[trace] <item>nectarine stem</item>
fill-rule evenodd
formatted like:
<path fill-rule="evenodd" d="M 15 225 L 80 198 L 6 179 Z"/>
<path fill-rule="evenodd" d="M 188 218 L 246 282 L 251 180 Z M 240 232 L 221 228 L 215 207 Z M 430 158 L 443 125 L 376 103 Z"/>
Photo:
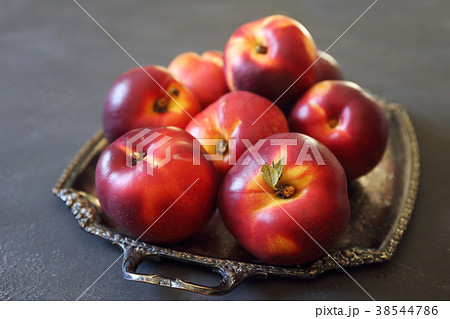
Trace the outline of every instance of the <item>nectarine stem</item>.
<path fill-rule="evenodd" d="M 329 124 L 330 128 L 334 129 L 335 128 L 337 127 L 339 123 L 339 119 L 337 118 L 332 118 L 329 120 Z"/>
<path fill-rule="evenodd" d="M 216 145 L 216 152 L 222 155 L 226 153 L 228 149 L 228 144 L 226 140 L 222 139 L 218 141 Z"/>
<path fill-rule="evenodd" d="M 131 153 L 130 156 L 132 160 L 132 164 L 133 166 L 137 164 L 141 161 L 143 160 L 143 159 L 146 155 L 146 153 L 142 153 L 142 154 L 136 151 L 136 152 Z"/>
<path fill-rule="evenodd" d="M 267 52 L 267 47 L 263 45 L 257 45 L 256 48 L 256 52 L 262 54 L 266 54 Z"/>
<path fill-rule="evenodd" d="M 178 88 L 173 88 L 169 90 L 169 94 L 174 96 L 176 97 L 178 96 L 180 92 Z"/>
<path fill-rule="evenodd" d="M 162 97 L 164 98 L 157 99 L 154 104 L 154 112 L 159 113 L 163 113 L 167 111 L 168 107 L 168 100 L 166 97 Z"/>
<path fill-rule="evenodd" d="M 295 194 L 296 190 L 295 187 L 294 187 L 290 185 L 286 185 L 278 187 L 277 186 L 276 194 L 279 197 L 283 199 L 289 198 L 290 197 Z"/>

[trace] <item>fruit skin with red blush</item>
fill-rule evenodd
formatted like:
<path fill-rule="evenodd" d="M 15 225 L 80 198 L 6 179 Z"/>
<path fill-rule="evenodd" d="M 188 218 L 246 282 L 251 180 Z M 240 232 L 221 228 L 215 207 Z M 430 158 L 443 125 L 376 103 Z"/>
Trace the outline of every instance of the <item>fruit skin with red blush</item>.
<path fill-rule="evenodd" d="M 318 50 L 318 54 L 319 58 L 316 64 L 316 75 L 315 81 L 316 83 L 321 81 L 328 80 L 343 80 L 343 76 L 342 71 L 340 66 L 334 57 L 327 53 L 322 51 Z"/>
<path fill-rule="evenodd" d="M 314 41 L 305 27 L 294 19 L 280 15 L 275 15 L 244 24 L 235 31 L 228 41 L 224 50 L 224 69 L 226 80 L 231 91 L 244 90 L 258 94 L 267 98 L 272 101 L 276 101 L 282 94 L 281 103 L 296 99 L 310 86 L 315 82 L 315 65 L 311 65 L 317 59 L 317 51 Z M 301 79 L 297 80 L 301 75 Z"/>
<path fill-rule="evenodd" d="M 102 116 L 103 118 L 103 127 L 105 136 L 110 143 L 122 135 L 133 129 L 145 127 L 174 126 L 184 128 L 194 115 L 198 113 L 201 109 L 199 102 L 192 92 L 179 82 L 173 78 L 166 68 L 158 66 L 149 65 L 142 68 L 135 68 L 128 71 L 121 75 L 114 83 L 110 89 L 105 99 Z"/>
<path fill-rule="evenodd" d="M 341 68 L 337 61 L 329 54 L 320 50 L 317 51 L 318 56 L 318 60 L 315 64 L 315 83 L 326 80 L 344 80 Z M 296 100 L 290 101 L 286 101 L 282 99 L 276 103 L 284 113 L 288 116 L 290 112 L 295 105 Z"/>
<path fill-rule="evenodd" d="M 263 262 L 276 265 L 296 265 L 311 261 L 325 254 L 323 249 L 328 250 L 334 246 L 349 225 L 350 208 L 347 193 L 347 181 L 343 168 L 337 159 L 324 145 L 305 135 L 297 133 L 281 133 L 269 136 L 258 152 L 265 164 L 260 162 L 249 150 L 242 155 L 237 164 L 226 174 L 219 191 L 218 207 L 226 227 L 245 249 Z M 263 176 L 262 168 L 268 166 L 276 167 L 281 176 L 272 186 L 266 182 L 267 178 Z M 286 147 L 285 155 L 279 150 L 284 142 Z M 251 159 L 248 165 L 244 165 L 248 155 Z M 278 165 L 285 158 L 284 168 Z"/>
<path fill-rule="evenodd" d="M 193 164 L 193 137 L 182 129 L 171 127 L 164 128 L 140 129 L 133 130 L 122 136 L 106 148 L 98 161 L 95 174 L 96 192 L 103 211 L 111 219 L 131 235 L 144 241 L 152 243 L 171 243 L 180 241 L 192 235 L 205 225 L 215 210 L 215 206 L 218 183 L 217 173 L 213 164 L 200 155 L 198 164 Z M 170 158 L 166 164 L 162 164 L 165 158 Z M 164 138 L 169 140 L 162 144 Z M 205 150 L 200 149 L 202 155 Z"/>
<path fill-rule="evenodd" d="M 297 102 L 289 117 L 289 122 L 291 130 L 311 136 L 327 146 L 338 158 L 345 170 L 349 180 L 362 176 L 372 170 L 381 160 L 387 146 L 389 129 L 388 121 L 384 112 L 375 98 L 356 84 L 348 81 L 329 80 L 317 83 L 306 92 Z"/>
<path fill-rule="evenodd" d="M 168 68 L 171 73 L 182 83 L 194 93 L 203 108 L 212 103 L 229 91 L 225 79 L 223 69 L 223 57 L 222 52 L 212 50 L 204 52 L 202 55 L 192 52 L 186 52 L 179 55 L 173 59 Z"/>
<path fill-rule="evenodd" d="M 247 91 L 234 91 L 226 94 L 195 116 L 193 120 L 187 125 L 186 130 L 203 144 L 206 151 L 210 154 L 218 154 L 219 158 L 215 159 L 214 163 L 220 173 L 223 175 L 234 165 L 236 161 L 248 148 L 241 139 L 247 139 L 251 144 L 255 144 L 259 140 L 276 133 L 289 132 L 288 122 L 286 118 L 279 108 L 267 99 Z M 208 145 L 204 139 L 217 139 L 213 145 Z"/>

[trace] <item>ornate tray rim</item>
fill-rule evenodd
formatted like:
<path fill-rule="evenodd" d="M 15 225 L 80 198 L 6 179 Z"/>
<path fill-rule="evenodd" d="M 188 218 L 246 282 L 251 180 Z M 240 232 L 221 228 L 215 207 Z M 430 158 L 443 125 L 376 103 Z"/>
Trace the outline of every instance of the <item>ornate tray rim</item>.
<path fill-rule="evenodd" d="M 92 136 L 80 150 L 62 174 L 53 188 L 53 194 L 62 200 L 71 211 L 84 231 L 108 240 L 122 247 L 123 251 L 122 273 L 125 279 L 175 288 L 208 295 L 220 295 L 229 292 L 243 281 L 251 277 L 267 278 L 268 275 L 302 278 L 312 278 L 327 271 L 337 269 L 381 262 L 391 259 L 410 220 L 418 188 L 420 169 L 418 141 L 409 117 L 403 106 L 394 103 L 388 104 L 382 101 L 383 109 L 396 115 L 402 123 L 406 133 L 403 137 L 405 146 L 410 155 L 409 183 L 405 201 L 400 209 L 401 211 L 391 229 L 390 233 L 378 249 L 357 248 L 345 249 L 331 253 L 331 257 L 325 256 L 309 264 L 292 267 L 287 267 L 253 263 L 203 256 L 149 244 L 115 232 L 99 224 L 99 205 L 96 198 L 84 192 L 71 188 L 73 182 L 77 172 L 82 170 L 89 162 L 93 155 L 92 150 L 102 146 L 103 133 L 102 129 Z M 155 274 L 142 274 L 135 272 L 145 256 L 157 258 L 163 257 L 208 267 L 222 276 L 222 280 L 214 287 L 200 285 L 182 280 L 178 278 L 169 278 Z"/>

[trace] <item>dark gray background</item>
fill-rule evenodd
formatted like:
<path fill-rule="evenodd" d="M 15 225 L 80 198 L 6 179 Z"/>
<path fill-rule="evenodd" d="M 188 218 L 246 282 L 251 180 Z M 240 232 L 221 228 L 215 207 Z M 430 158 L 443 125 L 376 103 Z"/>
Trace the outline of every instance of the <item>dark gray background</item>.
<path fill-rule="evenodd" d="M 135 66 L 128 56 L 89 19 L 74 2 L 69 0 L 42 1 L 0 0 L 0 9 L 0 300 L 74 300 L 119 256 L 120 251 L 109 243 L 83 232 L 62 202 L 50 194 L 53 184 L 80 147 L 101 125 L 101 110 L 103 99 L 112 82 L 124 71 Z M 380 1 L 329 51 L 341 63 L 345 76 L 385 98 L 405 105 L 416 129 L 421 149 L 421 174 L 419 194 L 412 220 L 393 259 L 386 263 L 349 270 L 351 274 L 375 299 L 449 299 L 449 247 L 450 195 L 449 191 L 450 91 L 449 71 L 450 61 L 450 2 L 444 0 Z M 370 5 L 371 1 L 217 1 L 102 1 L 80 2 L 141 64 L 167 65 L 175 55 L 185 51 L 221 50 L 231 33 L 243 23 L 275 13 L 287 14 L 299 20 L 308 28 L 320 48 L 325 49 Z M 127 281 L 121 278 L 120 263 L 116 263 L 82 298 L 96 300 L 141 300 L 164 299 L 212 300 L 251 299 L 342 300 L 369 299 L 343 272 L 337 271 L 312 280 L 273 279 L 247 282 L 225 296 L 210 297 Z M 169 274 L 180 273 L 189 280 L 198 275 L 196 269 L 166 265 Z"/>

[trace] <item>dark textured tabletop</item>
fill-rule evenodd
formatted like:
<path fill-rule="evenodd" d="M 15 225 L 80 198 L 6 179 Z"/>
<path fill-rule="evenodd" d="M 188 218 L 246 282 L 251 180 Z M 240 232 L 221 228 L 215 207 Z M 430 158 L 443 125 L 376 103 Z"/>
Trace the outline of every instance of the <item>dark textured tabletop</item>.
<path fill-rule="evenodd" d="M 112 82 L 135 63 L 72 0 L 2 0 L 0 8 L 0 300 L 75 300 L 119 257 L 121 251 L 110 243 L 83 232 L 65 205 L 51 194 L 51 187 L 78 150 L 101 125 L 101 110 L 104 97 Z M 450 40 L 450 2 L 442 0 L 387 1 L 380 0 L 328 50 L 341 64 L 345 76 L 390 101 L 401 103 L 406 107 L 417 133 L 421 156 L 421 173 L 418 197 L 410 224 L 392 260 L 381 264 L 350 269 L 349 273 L 377 300 L 449 299 L 450 295 L 450 184 Z M 139 63 L 166 65 L 178 54 L 187 51 L 222 50 L 230 34 L 243 23 L 276 13 L 286 14 L 301 21 L 312 34 L 319 48 L 326 49 L 371 5 L 372 1 L 136 1 L 101 1 L 80 1 L 80 3 Z M 124 280 L 121 276 L 120 262 L 116 262 L 87 292 L 81 300 L 256 300 L 276 299 L 299 300 L 367 300 L 368 296 L 342 271 L 334 271 L 311 280 L 275 279 L 247 281 L 226 296 L 210 297 Z M 200 278 L 208 276 L 194 267 L 150 264 L 150 268 L 186 278 Z"/>

